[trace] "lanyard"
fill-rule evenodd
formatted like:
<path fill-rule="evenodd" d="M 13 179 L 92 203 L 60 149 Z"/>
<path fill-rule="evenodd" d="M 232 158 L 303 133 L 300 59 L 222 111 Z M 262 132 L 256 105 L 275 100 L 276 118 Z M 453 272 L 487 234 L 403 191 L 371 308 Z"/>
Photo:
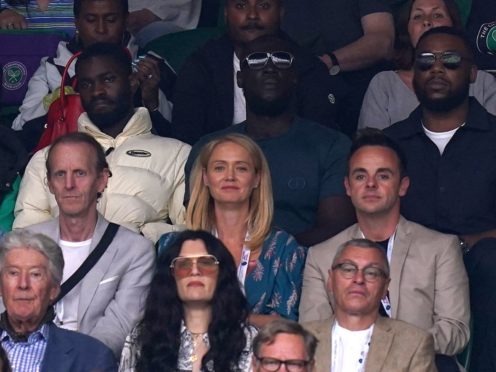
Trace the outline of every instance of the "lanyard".
<path fill-rule="evenodd" d="M 243 293 L 245 293 L 244 285 L 245 283 L 247 272 L 248 266 L 250 259 L 251 251 L 244 243 L 243 245 L 240 263 L 238 266 L 237 270 L 237 274 L 238 280 L 241 286 Z M 249 233 L 247 232 L 245 237 L 245 241 L 249 241 L 250 237 Z M 213 235 L 218 238 L 218 235 L 217 230 L 213 230 Z"/>
<path fill-rule="evenodd" d="M 395 237 L 396 233 L 396 228 L 394 232 L 388 240 L 387 251 L 387 255 L 388 263 L 391 264 L 392 251 L 393 251 Z M 388 293 L 385 297 L 381 299 L 381 302 L 385 311 L 390 319 L 392 316 L 392 307 L 389 298 L 389 291 Z M 360 229 L 360 233 L 365 240 L 365 237 L 362 231 Z"/>
<path fill-rule="evenodd" d="M 249 261 L 251 252 L 250 249 L 243 245 L 241 259 L 237 272 L 238 279 L 244 290 L 244 285 L 246 277 Z"/>

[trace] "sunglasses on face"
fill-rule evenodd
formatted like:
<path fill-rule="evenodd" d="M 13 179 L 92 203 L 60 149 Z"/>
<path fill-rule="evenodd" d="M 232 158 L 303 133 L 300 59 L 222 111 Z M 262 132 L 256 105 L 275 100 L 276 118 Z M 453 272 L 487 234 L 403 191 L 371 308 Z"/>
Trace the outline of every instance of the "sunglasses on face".
<path fill-rule="evenodd" d="M 270 59 L 275 67 L 279 69 L 289 69 L 292 65 L 294 59 L 293 55 L 288 52 L 280 51 L 270 53 L 268 52 L 256 52 L 250 54 L 242 61 L 247 65 L 249 69 L 254 70 L 260 70 L 264 68 L 267 64 Z"/>
<path fill-rule="evenodd" d="M 353 279 L 360 270 L 362 271 L 365 281 L 370 282 L 375 282 L 382 277 L 383 278 L 387 277 L 386 273 L 382 269 L 375 267 L 371 266 L 360 269 L 355 265 L 350 263 L 340 263 L 332 267 L 332 270 L 338 270 L 343 277 L 347 279 Z"/>
<path fill-rule="evenodd" d="M 418 54 L 415 58 L 415 64 L 417 68 L 423 71 L 429 70 L 434 65 L 437 60 L 441 61 L 445 68 L 449 69 L 454 70 L 460 67 L 463 59 L 468 59 L 463 57 L 457 52 L 452 52 L 446 51 L 448 52 L 431 53 L 433 52 L 426 52 Z"/>
<path fill-rule="evenodd" d="M 173 272 L 175 276 L 182 277 L 189 276 L 191 273 L 195 264 L 197 269 L 201 275 L 207 275 L 215 273 L 218 269 L 219 261 L 215 256 L 211 255 L 201 255 L 199 256 L 179 256 L 175 258 L 171 261 L 170 267 Z"/>

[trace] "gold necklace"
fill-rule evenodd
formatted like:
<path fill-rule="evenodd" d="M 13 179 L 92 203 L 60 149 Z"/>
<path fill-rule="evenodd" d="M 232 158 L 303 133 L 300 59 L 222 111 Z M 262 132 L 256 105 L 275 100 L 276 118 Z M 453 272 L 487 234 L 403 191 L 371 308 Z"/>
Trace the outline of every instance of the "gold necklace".
<path fill-rule="evenodd" d="M 198 360 L 198 356 L 196 351 L 198 345 L 198 341 L 200 338 L 203 342 L 203 337 L 204 333 L 194 333 L 190 331 L 192 338 L 193 349 L 190 358 L 190 362 L 193 363 L 197 361 Z"/>

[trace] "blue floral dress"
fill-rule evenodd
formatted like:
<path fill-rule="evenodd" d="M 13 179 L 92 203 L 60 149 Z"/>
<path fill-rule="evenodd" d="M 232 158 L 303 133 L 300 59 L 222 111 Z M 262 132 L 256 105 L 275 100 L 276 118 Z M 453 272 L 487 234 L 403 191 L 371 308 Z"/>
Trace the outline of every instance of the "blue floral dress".
<path fill-rule="evenodd" d="M 302 287 L 303 271 L 307 252 L 307 248 L 300 246 L 294 238 L 285 231 L 273 228 L 263 244 L 259 257 L 254 263 L 250 263 L 244 285 L 246 296 L 252 313 L 265 315 L 276 314 L 289 319 L 298 320 L 298 310 Z M 177 233 L 167 233 L 159 239 L 159 253 L 165 250 Z"/>

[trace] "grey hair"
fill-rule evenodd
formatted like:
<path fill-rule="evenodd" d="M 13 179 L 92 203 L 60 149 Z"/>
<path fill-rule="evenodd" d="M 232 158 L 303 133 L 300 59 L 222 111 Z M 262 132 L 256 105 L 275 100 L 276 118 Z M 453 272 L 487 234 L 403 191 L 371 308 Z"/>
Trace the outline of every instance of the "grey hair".
<path fill-rule="evenodd" d="M 345 249 L 349 247 L 356 247 L 366 249 L 375 249 L 379 251 L 384 265 L 383 269 L 389 279 L 390 275 L 390 268 L 387 256 L 382 246 L 377 243 L 370 240 L 362 238 L 363 239 L 352 239 L 341 244 L 338 249 L 332 263 L 333 268 L 341 257 Z"/>
<path fill-rule="evenodd" d="M 5 257 L 9 251 L 20 248 L 27 249 L 32 249 L 44 255 L 48 261 L 48 268 L 54 284 L 60 285 L 63 277 L 64 260 L 62 251 L 58 244 L 50 238 L 42 234 L 35 233 L 25 230 L 17 230 L 5 234 L 0 241 L 0 271 L 3 270 L 5 262 Z"/>
<path fill-rule="evenodd" d="M 254 355 L 258 357 L 261 348 L 263 344 L 272 344 L 278 334 L 290 334 L 300 336 L 304 341 L 306 353 L 310 361 L 314 360 L 314 357 L 318 342 L 317 338 L 310 332 L 305 329 L 297 322 L 286 319 L 277 319 L 270 322 L 260 329 L 252 344 Z"/>

